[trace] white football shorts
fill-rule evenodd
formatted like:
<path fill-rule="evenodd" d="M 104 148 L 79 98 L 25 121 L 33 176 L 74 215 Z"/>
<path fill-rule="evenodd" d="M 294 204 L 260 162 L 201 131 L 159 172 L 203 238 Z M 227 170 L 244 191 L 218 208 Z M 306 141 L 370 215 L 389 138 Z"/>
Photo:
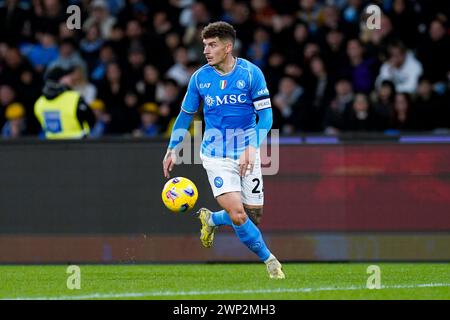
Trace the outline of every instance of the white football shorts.
<path fill-rule="evenodd" d="M 239 159 L 207 157 L 201 154 L 200 156 L 204 167 L 207 173 L 209 182 L 215 198 L 222 194 L 235 191 L 240 192 L 243 204 L 254 205 L 263 205 L 264 200 L 263 183 L 261 168 L 261 162 L 259 148 L 256 153 L 254 167 L 251 173 L 247 172 L 244 178 L 239 175 Z"/>

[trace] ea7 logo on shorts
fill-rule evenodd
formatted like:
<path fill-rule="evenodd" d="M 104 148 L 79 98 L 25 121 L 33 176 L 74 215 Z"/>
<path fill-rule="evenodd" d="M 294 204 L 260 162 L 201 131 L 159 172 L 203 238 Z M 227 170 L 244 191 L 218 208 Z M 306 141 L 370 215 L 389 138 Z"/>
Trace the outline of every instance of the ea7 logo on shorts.
<path fill-rule="evenodd" d="M 206 88 L 210 88 L 211 84 L 212 83 L 200 83 L 199 88 L 201 89 Z"/>
<path fill-rule="evenodd" d="M 216 177 L 214 180 L 214 184 L 217 188 L 221 188 L 223 185 L 223 179 L 220 177 Z"/>

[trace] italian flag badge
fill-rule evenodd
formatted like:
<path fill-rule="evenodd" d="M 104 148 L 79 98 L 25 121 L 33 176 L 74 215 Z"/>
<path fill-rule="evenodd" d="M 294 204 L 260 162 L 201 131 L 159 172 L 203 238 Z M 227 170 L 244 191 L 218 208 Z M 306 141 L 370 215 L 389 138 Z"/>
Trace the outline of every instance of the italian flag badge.
<path fill-rule="evenodd" d="M 222 90 L 226 88 L 227 81 L 225 80 L 221 80 L 220 83 L 220 89 L 222 89 Z"/>

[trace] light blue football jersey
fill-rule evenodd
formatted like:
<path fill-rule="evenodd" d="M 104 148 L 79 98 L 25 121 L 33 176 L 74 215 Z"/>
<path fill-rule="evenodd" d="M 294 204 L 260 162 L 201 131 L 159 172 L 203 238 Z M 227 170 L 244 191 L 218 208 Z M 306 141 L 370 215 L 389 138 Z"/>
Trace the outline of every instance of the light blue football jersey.
<path fill-rule="evenodd" d="M 183 100 L 181 108 L 188 113 L 195 113 L 203 100 L 203 110 L 205 122 L 205 129 L 201 149 L 203 155 L 211 157 L 226 157 L 237 159 L 249 144 L 250 139 L 255 137 L 256 117 L 256 111 L 271 107 L 269 93 L 263 73 L 256 65 L 242 58 L 237 58 L 235 65 L 231 71 L 226 74 L 220 74 L 213 66 L 205 65 L 195 72 L 191 77 L 186 94 Z"/>

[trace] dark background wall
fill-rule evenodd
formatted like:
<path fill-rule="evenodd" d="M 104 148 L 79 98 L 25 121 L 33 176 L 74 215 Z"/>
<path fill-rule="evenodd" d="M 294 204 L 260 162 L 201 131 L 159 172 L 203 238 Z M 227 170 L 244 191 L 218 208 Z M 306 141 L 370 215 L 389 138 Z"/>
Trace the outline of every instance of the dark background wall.
<path fill-rule="evenodd" d="M 0 262 L 148 262 L 253 260 L 253 256 L 242 247 L 229 228 L 221 229 L 214 248 L 209 251 L 202 249 L 197 241 L 199 225 L 192 212 L 183 214 L 173 214 L 163 207 L 161 200 L 161 190 L 166 180 L 162 174 L 162 161 L 166 144 L 147 140 L 111 140 L 100 141 L 38 141 L 4 142 L 0 144 Z M 322 145 L 312 144 L 281 145 L 280 150 L 280 171 L 276 176 L 265 176 L 265 214 L 262 225 L 267 242 L 284 260 L 450 260 L 450 149 L 448 144 L 372 143 Z M 200 195 L 196 210 L 201 206 L 218 209 L 201 165 L 181 165 L 174 168 L 173 176 L 186 176 L 195 181 Z"/>
<path fill-rule="evenodd" d="M 187 214 L 175 216 L 163 207 L 161 199 L 161 190 L 166 181 L 162 173 L 162 162 L 166 144 L 131 140 L 112 140 L 108 142 L 89 141 L 75 142 L 62 142 L 14 143 L 0 145 L 0 175 L 3 181 L 0 187 L 0 233 L 31 233 L 38 234 L 55 233 L 59 234 L 76 233 L 180 233 L 193 231 L 194 222 Z M 174 174 L 192 178 L 198 187 L 202 204 L 209 205 L 214 201 L 202 165 L 183 166 L 176 166 Z"/>

